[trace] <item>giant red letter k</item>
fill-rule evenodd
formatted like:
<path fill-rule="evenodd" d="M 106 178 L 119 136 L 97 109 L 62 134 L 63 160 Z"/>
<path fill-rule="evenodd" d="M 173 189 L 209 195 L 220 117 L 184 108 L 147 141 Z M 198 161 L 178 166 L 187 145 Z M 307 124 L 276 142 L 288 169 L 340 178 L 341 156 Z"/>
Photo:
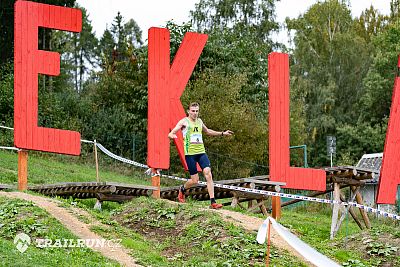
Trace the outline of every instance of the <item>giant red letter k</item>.
<path fill-rule="evenodd" d="M 156 28 L 149 28 L 148 41 L 148 158 L 147 163 L 151 168 L 169 169 L 170 145 L 168 137 L 168 133 L 176 124 L 181 119 L 185 116 L 185 112 L 180 100 L 181 96 L 190 77 L 207 40 L 207 35 L 195 33 L 186 33 L 181 45 L 174 58 L 172 66 L 170 66 L 170 37 L 168 29 Z M 181 132 L 177 133 L 178 138 L 174 140 L 178 150 L 183 165 L 186 166 L 183 150 L 183 138 Z"/>

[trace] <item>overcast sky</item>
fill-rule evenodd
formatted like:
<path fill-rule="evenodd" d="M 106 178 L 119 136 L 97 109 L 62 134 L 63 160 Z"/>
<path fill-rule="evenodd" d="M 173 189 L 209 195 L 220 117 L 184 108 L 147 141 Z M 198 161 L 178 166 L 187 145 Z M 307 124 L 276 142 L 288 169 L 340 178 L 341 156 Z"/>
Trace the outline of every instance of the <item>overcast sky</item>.
<path fill-rule="evenodd" d="M 76 0 L 79 4 L 88 10 L 89 18 L 92 22 L 93 27 L 98 37 L 102 35 L 107 25 L 110 26 L 118 11 L 120 11 L 123 17 L 127 20 L 132 18 L 136 21 L 143 32 L 143 40 L 147 39 L 147 29 L 154 26 L 158 27 L 165 26 L 166 21 L 173 20 L 178 24 L 188 21 L 189 15 L 189 11 L 194 9 L 195 5 L 200 0 Z M 276 3 L 276 7 L 277 21 L 282 23 L 286 17 L 296 17 L 300 14 L 304 13 L 312 4 L 318 2 L 317 0 L 282 0 Z M 361 12 L 370 6 L 371 4 L 383 14 L 390 14 L 390 0 L 350 0 L 353 17 L 359 16 Z M 282 32 L 280 35 L 275 37 L 277 41 L 286 41 L 287 32 Z"/>

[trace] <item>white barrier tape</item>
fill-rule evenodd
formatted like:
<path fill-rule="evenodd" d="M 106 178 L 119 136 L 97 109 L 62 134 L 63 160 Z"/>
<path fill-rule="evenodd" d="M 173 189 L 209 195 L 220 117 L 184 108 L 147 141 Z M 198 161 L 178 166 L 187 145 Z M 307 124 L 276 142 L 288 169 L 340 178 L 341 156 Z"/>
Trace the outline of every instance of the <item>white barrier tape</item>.
<path fill-rule="evenodd" d="M 125 163 L 133 165 L 139 167 L 144 168 L 148 168 L 148 166 L 134 161 L 130 160 L 127 159 L 116 155 L 111 152 L 102 146 L 101 144 L 97 143 L 96 142 L 97 147 L 104 153 L 110 157 Z"/>
<path fill-rule="evenodd" d="M 0 128 L 11 130 L 14 130 L 14 128 L 3 126 L 0 125 Z"/>
<path fill-rule="evenodd" d="M 94 144 L 94 142 L 92 141 L 81 139 L 80 141 L 84 143 Z"/>
<path fill-rule="evenodd" d="M 289 230 L 277 222 L 273 218 L 269 217 L 262 223 L 259 229 L 257 235 L 256 241 L 260 244 L 264 244 L 266 240 L 267 234 L 269 231 L 269 227 L 272 226 L 276 233 L 281 237 L 293 248 L 308 261 L 310 262 L 315 266 L 321 266 L 338 267 L 343 266 L 338 264 L 332 260 L 311 247 L 300 239 Z"/>
<path fill-rule="evenodd" d="M 367 212 L 374 213 L 393 219 L 400 220 L 400 215 L 390 213 L 383 211 L 370 207 L 353 202 L 340 202 L 333 200 L 323 199 L 298 195 L 287 194 L 268 191 L 257 189 L 246 188 L 235 186 L 214 183 L 214 186 L 220 188 L 252 193 L 264 195 L 269 196 L 275 196 L 306 201 L 322 203 L 331 204 L 339 204 L 345 206 L 351 206 L 363 209 Z M 160 170 L 157 170 L 157 173 L 151 174 L 151 169 L 146 165 L 126 159 L 122 157 L 116 155 L 109 151 L 100 144 L 96 143 L 97 147 L 101 150 L 107 155 L 113 158 L 122 162 L 143 168 L 147 168 L 146 173 L 153 176 L 159 176 L 186 182 L 189 179 L 180 177 L 162 174 L 160 174 Z M 207 183 L 199 180 L 198 184 L 207 185 Z"/>
<path fill-rule="evenodd" d="M 393 219 L 400 220 L 400 215 L 390 213 L 370 207 L 353 202 L 340 202 L 333 200 L 323 199 L 298 195 L 287 194 L 268 191 L 258 189 L 254 189 L 235 186 L 214 183 L 214 186 L 220 188 L 252 193 L 264 195 L 269 196 L 275 196 L 301 200 L 313 202 L 323 203 L 330 204 L 339 204 L 345 206 L 351 206 L 363 209 L 367 212 L 374 213 Z M 159 176 L 182 181 L 186 181 L 189 179 L 179 177 L 162 174 Z M 199 180 L 198 184 L 207 185 L 207 183 Z M 152 176 L 158 175 L 157 173 Z"/>
<path fill-rule="evenodd" d="M 11 150 L 13 150 L 18 151 L 19 149 L 15 147 L 8 147 L 0 146 L 0 149 Z"/>

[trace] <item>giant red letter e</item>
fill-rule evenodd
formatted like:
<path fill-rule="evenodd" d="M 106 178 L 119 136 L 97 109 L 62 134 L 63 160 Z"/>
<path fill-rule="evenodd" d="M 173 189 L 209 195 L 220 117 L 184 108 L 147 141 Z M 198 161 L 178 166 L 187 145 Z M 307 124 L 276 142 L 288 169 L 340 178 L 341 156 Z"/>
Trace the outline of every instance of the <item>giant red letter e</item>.
<path fill-rule="evenodd" d="M 289 136 L 289 60 L 288 54 L 276 53 L 271 53 L 268 57 L 269 100 L 269 157 L 270 177 L 271 181 L 275 181 L 286 182 L 286 188 L 309 190 L 326 191 L 326 178 L 325 171 L 308 168 L 300 168 L 290 167 Z"/>
<path fill-rule="evenodd" d="M 14 49 L 14 142 L 15 146 L 22 149 L 35 150 L 65 154 L 80 155 L 80 134 L 77 132 L 48 128 L 38 127 L 38 74 L 59 75 L 60 69 L 60 56 L 58 53 L 38 50 L 38 28 L 42 27 L 75 32 L 80 32 L 82 27 L 82 14 L 80 10 L 37 3 L 26 1 L 16 1 L 15 6 Z"/>

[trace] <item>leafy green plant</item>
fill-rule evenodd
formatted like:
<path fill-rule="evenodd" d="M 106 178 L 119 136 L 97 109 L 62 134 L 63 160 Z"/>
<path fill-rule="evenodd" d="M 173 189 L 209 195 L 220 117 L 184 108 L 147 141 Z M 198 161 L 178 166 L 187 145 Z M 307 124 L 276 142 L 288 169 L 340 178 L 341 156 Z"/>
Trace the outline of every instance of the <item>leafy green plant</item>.
<path fill-rule="evenodd" d="M 367 253 L 372 256 L 374 255 L 386 257 L 393 255 L 398 249 L 398 247 L 393 246 L 385 244 L 383 244 L 379 242 L 370 242 L 367 247 L 368 250 Z"/>
<path fill-rule="evenodd" d="M 351 267 L 367 267 L 367 265 L 363 264 L 360 260 L 356 260 L 350 259 L 349 260 L 341 264 L 344 266 Z"/>

